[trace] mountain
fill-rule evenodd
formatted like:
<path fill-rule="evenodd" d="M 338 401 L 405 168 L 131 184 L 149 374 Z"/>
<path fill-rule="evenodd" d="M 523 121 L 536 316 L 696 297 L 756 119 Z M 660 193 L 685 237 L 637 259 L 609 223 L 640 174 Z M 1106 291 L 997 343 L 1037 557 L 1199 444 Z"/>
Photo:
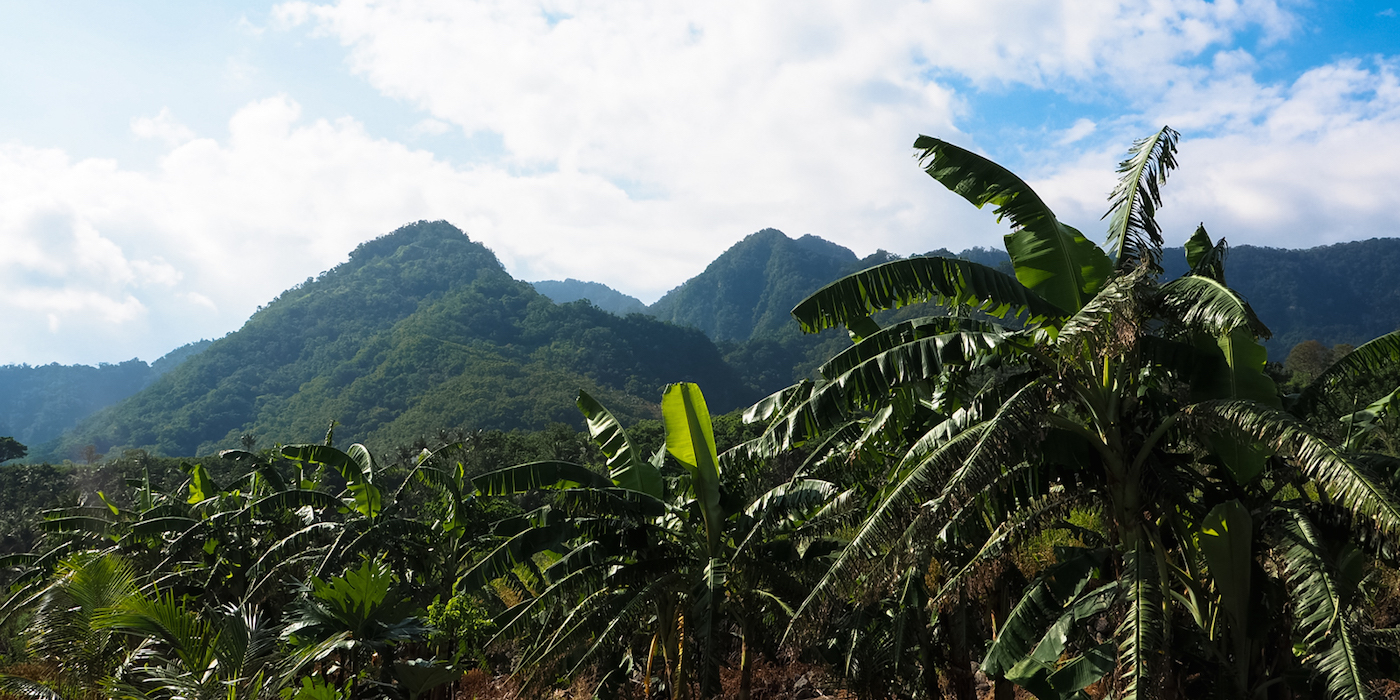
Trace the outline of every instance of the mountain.
<path fill-rule="evenodd" d="M 715 341 L 746 341 L 756 336 L 782 333 L 794 324 L 788 312 L 805 296 L 848 271 L 858 261 L 857 256 L 848 249 L 812 235 L 805 235 L 795 240 L 772 228 L 751 234 L 721 254 L 700 274 L 667 293 L 649 308 L 650 313 L 663 320 L 700 329 Z"/>
<path fill-rule="evenodd" d="M 1377 238 L 1305 249 L 1284 249 L 1243 245 L 1229 249 L 1225 267 L 1227 283 L 1242 294 L 1274 335 L 1267 343 L 1271 360 L 1282 362 L 1293 345 L 1306 340 L 1317 340 L 1328 346 L 1340 343 L 1357 345 L 1400 328 L 1400 247 L 1400 238 Z M 1169 276 L 1186 271 L 1184 252 L 1180 248 L 1165 250 L 1163 263 Z"/>
<path fill-rule="evenodd" d="M 135 359 L 115 364 L 101 364 L 97 366 L 48 364 L 39 366 L 19 365 L 0 366 L 0 436 L 12 437 L 27 445 L 41 444 L 57 438 L 62 432 L 98 410 L 136 393 L 185 360 L 203 350 L 211 342 L 207 340 L 189 344 L 168 353 L 151 364 Z"/>
<path fill-rule="evenodd" d="M 31 456 L 71 457 L 82 447 L 144 447 L 165 453 L 189 455 L 235 444 L 247 432 L 264 444 L 318 439 L 332 419 L 342 422 L 337 435 L 398 445 L 442 428 L 537 427 L 556 421 L 578 425 L 571 399 L 578 386 L 590 390 L 624 418 L 652 417 L 661 384 L 685 378 L 703 383 L 712 409 L 723 411 L 812 374 L 817 365 L 850 342 L 839 328 L 812 337 L 800 334 L 787 312 L 806 295 L 844 274 L 898 257 L 880 250 L 861 260 L 845 248 L 810 235 L 795 240 L 772 228 L 748 236 L 647 310 L 662 320 L 607 313 L 637 308 L 609 302 L 635 300 L 597 283 L 544 281 L 533 287 L 506 274 L 493 254 L 444 222 L 419 223 L 357 247 L 346 263 L 286 292 L 252 317 L 243 327 L 182 364 L 178 362 L 205 346 L 181 348 L 151 365 L 136 361 L 98 367 L 0 367 L 0 435 L 11 434 L 31 446 Z M 1246 296 L 1275 336 L 1267 345 L 1276 362 L 1301 340 L 1357 344 L 1400 327 L 1400 291 L 1392 284 L 1400 264 L 1400 239 L 1375 239 L 1300 250 L 1242 246 L 1232 249 L 1227 265 L 1228 282 Z M 954 255 L 1010 272 L 1009 259 L 1001 249 L 972 248 L 957 254 L 941 248 L 926 255 Z M 48 445 L 43 441 L 99 407 L 129 396 L 125 401 L 87 419 L 77 430 Z M 1184 252 L 1179 247 L 1164 252 L 1168 279 L 1185 272 Z M 925 312 L 913 307 L 880 317 L 883 322 Z M 553 303 L 547 295 L 593 303 Z"/>
<path fill-rule="evenodd" d="M 140 392 L 91 417 L 40 453 L 65 458 L 89 443 L 106 452 L 122 448 L 142 448 L 169 455 L 195 455 L 238 445 L 241 435 L 252 434 L 261 445 L 320 440 L 333 419 L 340 442 L 362 441 L 388 449 L 444 428 L 541 428 L 553 422 L 583 425 L 572 403 L 579 387 L 588 390 L 623 419 L 655 417 L 662 386 L 673 381 L 697 381 L 704 387 L 712 409 L 722 413 L 754 399 L 705 334 L 638 315 L 621 318 L 584 303 L 558 305 L 506 273 L 494 254 L 446 222 L 419 222 L 358 246 L 346 262 L 286 292 L 253 315 L 241 329 L 217 341 Z"/>
<path fill-rule="evenodd" d="M 556 303 L 561 304 L 585 299 L 601 309 L 619 316 L 624 316 L 631 313 L 647 313 L 647 306 L 637 298 L 622 293 L 600 283 L 582 281 L 570 278 L 562 281 L 554 280 L 539 281 L 531 283 L 536 290 Z"/>

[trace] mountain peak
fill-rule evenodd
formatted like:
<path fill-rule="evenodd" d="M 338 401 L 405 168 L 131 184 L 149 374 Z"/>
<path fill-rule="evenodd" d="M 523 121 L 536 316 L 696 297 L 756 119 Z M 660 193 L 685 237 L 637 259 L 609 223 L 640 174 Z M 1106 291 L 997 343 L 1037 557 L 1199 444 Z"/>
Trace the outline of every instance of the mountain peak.
<path fill-rule="evenodd" d="M 650 307 L 650 311 L 661 319 L 698 328 L 715 340 L 746 340 L 758 333 L 778 332 L 793 323 L 789 315 L 791 308 L 804 297 L 828 282 L 857 261 L 855 254 L 846 248 L 809 234 L 795 240 L 776 229 L 766 228 L 746 237 L 721 254 L 701 274 L 672 290 Z"/>
<path fill-rule="evenodd" d="M 457 246 L 471 246 L 487 253 L 497 266 L 503 269 L 495 255 L 479 243 L 473 242 L 464 231 L 444 220 L 432 221 L 421 220 L 401 227 L 391 232 L 360 244 L 350 253 L 349 260 L 352 265 L 363 265 L 375 259 L 393 257 L 407 247 L 433 251 L 438 251 Z"/>

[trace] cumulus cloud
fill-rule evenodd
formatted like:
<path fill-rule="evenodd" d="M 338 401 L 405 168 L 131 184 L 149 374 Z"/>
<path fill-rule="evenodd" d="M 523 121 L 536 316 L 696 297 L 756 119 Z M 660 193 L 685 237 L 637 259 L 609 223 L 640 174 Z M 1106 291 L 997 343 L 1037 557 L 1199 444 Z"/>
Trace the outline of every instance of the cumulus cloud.
<path fill-rule="evenodd" d="M 1158 214 L 1169 232 L 1169 243 L 1180 244 L 1201 221 L 1215 236 L 1224 236 L 1236 244 L 1299 247 L 1396 234 L 1391 213 L 1400 205 L 1400 145 L 1390 136 L 1400 129 L 1400 63 L 1392 59 L 1350 59 L 1313 68 L 1285 86 L 1258 85 L 1245 74 L 1224 75 L 1172 93 L 1148 115 L 1140 115 L 1115 131 L 1116 145 L 1086 152 L 1033 180 L 1041 193 L 1058 206 L 1061 215 L 1073 221 L 1091 221 L 1102 214 L 1114 178 L 1108 167 L 1133 135 L 1142 136 L 1165 123 L 1183 130 L 1179 168 L 1164 191 L 1166 205 Z"/>
<path fill-rule="evenodd" d="M 1387 58 L 1335 62 L 1278 85 L 1257 80 L 1255 50 L 1299 33 L 1289 4 L 1264 0 L 1039 2 L 876 1 L 657 3 L 638 0 L 280 3 L 265 20 L 269 32 L 303 32 L 342 43 L 350 69 L 382 94 L 421 111 L 403 130 L 408 137 L 484 139 L 501 145 L 455 161 L 370 133 L 358 119 L 304 119 L 295 93 L 253 101 L 230 116 L 227 137 L 194 132 L 165 110 L 131 120 L 132 133 L 164 149 L 156 166 L 142 171 L 15 143 L 0 145 L 1 275 L 11 290 L 0 298 L 0 313 L 25 330 L 0 350 L 0 361 L 150 359 L 187 341 L 225 334 L 283 289 L 344 259 L 355 244 L 417 219 L 447 219 L 492 248 L 518 278 L 589 278 L 649 300 L 693 274 L 740 237 L 766 226 L 823 236 L 866 254 L 878 247 L 903 253 L 999 243 L 1002 228 L 918 171 L 909 146 L 919 132 L 936 135 L 984 152 L 1006 153 L 1066 220 L 1091 233 L 1114 180 L 1113 168 L 1131 140 L 1167 123 L 1183 130 L 1182 167 L 1169 184 L 1163 218 L 1181 240 L 1198 219 L 1235 242 L 1298 246 L 1384 233 L 1400 187 L 1400 147 L 1390 145 L 1397 121 L 1396 64 Z M 1073 101 L 1119 107 L 1045 129 L 1044 146 L 1017 153 L 963 128 L 974 117 L 967 90 L 1025 90 L 1050 90 Z M 235 54 L 224 76 L 255 85 L 260 75 Z"/>
<path fill-rule="evenodd" d="M 158 139 L 171 146 L 175 146 L 195 138 L 194 132 L 187 127 L 173 119 L 168 108 L 164 108 L 154 117 L 142 117 L 134 118 L 131 123 L 131 132 L 138 137 Z"/>

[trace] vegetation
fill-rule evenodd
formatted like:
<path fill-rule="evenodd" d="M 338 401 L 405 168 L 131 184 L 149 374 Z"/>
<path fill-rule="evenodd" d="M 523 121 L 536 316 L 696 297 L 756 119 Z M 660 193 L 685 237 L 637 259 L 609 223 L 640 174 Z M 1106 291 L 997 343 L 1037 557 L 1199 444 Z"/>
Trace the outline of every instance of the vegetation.
<path fill-rule="evenodd" d="M 349 261 L 285 293 L 254 315 L 242 329 L 219 340 L 141 392 L 96 415 L 57 442 L 34 450 L 39 457 L 67 458 L 89 443 L 102 452 L 135 448 L 166 455 L 204 454 L 240 445 L 240 437 L 250 433 L 266 444 L 312 440 L 333 420 L 340 421 L 342 434 L 379 444 L 405 444 L 448 425 L 472 429 L 539 429 L 555 421 L 582 425 L 568 406 L 578 386 L 608 400 L 623 415 L 631 419 L 656 417 L 655 396 L 669 379 L 703 381 L 726 411 L 754 398 L 705 335 L 638 315 L 622 319 L 582 303 L 557 305 L 507 274 L 491 252 L 445 222 L 421 222 L 357 247 Z"/>
<path fill-rule="evenodd" d="M 915 143 L 929 176 L 1011 224 L 1006 253 L 881 259 L 810 294 L 791 311 L 804 332 L 847 331 L 814 373 L 734 416 L 713 417 L 697 382 L 666 384 L 652 419 L 629 399 L 679 356 L 736 384 L 705 337 L 635 315 L 619 319 L 586 304 L 555 306 L 502 273 L 487 252 L 441 226 L 425 225 L 364 245 L 347 265 L 296 291 L 169 376 L 172 383 L 220 376 L 221 348 L 291 337 L 296 343 L 258 348 L 306 360 L 250 366 L 247 392 L 325 365 L 289 395 L 258 396 L 261 419 L 215 439 L 241 446 L 191 465 L 132 451 L 105 467 L 57 466 L 95 486 L 41 514 L 28 544 L 0 560 L 10 593 L 0 608 L 0 631 L 8 631 L 0 693 L 31 697 L 266 698 L 464 697 L 570 689 L 595 697 L 758 698 L 765 667 L 817 669 L 799 681 L 868 698 L 1369 697 L 1400 677 L 1400 509 L 1395 396 L 1400 393 L 1400 330 L 1350 349 L 1302 346 L 1286 367 L 1297 390 L 1284 394 L 1265 363 L 1268 328 L 1226 280 L 1225 245 L 1199 227 L 1184 249 L 1185 273 L 1170 276 L 1155 212 L 1175 161 L 1177 133 L 1167 128 L 1133 145 L 1111 197 L 1104 248 L 1058 218 L 1021 179 L 981 156 L 928 136 Z M 490 386 L 510 397 L 510 382 L 585 385 L 574 400 L 585 435 L 560 422 L 541 432 L 484 432 L 456 413 L 461 430 L 426 443 L 426 417 L 472 398 L 487 364 L 442 364 L 442 337 L 522 371 Z M 368 308 L 399 308 L 392 321 L 334 322 L 337 303 L 373 291 Z M 411 445 L 393 454 L 335 445 L 346 430 Z M 316 423 L 332 425 L 322 440 L 255 449 Z M 399 417 L 364 418 L 376 395 Z M 434 264 L 470 284 L 434 282 Z M 346 426 L 329 423 L 328 412 L 351 408 Z"/>
<path fill-rule="evenodd" d="M 27 455 L 27 447 L 12 437 L 0 437 L 0 462 L 22 458 Z"/>
<path fill-rule="evenodd" d="M 1167 128 L 1133 146 L 1111 198 L 1106 252 L 1057 219 L 1025 183 L 987 159 L 933 138 L 917 141 L 928 174 L 979 207 L 990 204 L 1014 226 L 1006 240 L 1016 279 L 965 261 L 931 258 L 891 262 L 831 284 L 792 312 L 808 331 L 844 324 L 860 341 L 822 367 L 825 383 L 798 385 L 756 406 L 755 416 L 770 420 L 766 451 L 835 440 L 843 462 L 872 464 L 882 479 L 867 499 L 866 515 L 798 613 L 862 605 L 875 593 L 919 600 L 933 613 L 922 638 L 924 687 L 932 690 L 937 669 L 958 697 L 972 697 L 968 662 L 977 660 L 1000 698 L 1017 685 L 1041 697 L 1075 697 L 1092 686 L 1120 697 L 1179 695 L 1365 697 L 1375 668 L 1395 661 L 1373 628 L 1362 576 L 1393 565 L 1388 544 L 1400 527 L 1400 504 L 1392 494 L 1394 464 L 1334 442 L 1306 422 L 1316 404 L 1334 397 L 1341 382 L 1396 361 L 1394 333 L 1363 346 L 1318 377 L 1286 411 L 1264 367 L 1266 328 L 1225 281 L 1224 247 L 1199 228 L 1186 248 L 1190 272 L 1162 283 L 1162 238 L 1153 216 L 1175 155 L 1176 133 Z M 869 317 L 876 311 L 932 299 L 957 310 L 952 317 L 922 318 L 881 329 Z M 1046 559 L 1011 571 L 1028 542 L 1060 540 Z M 943 669 L 934 664 L 933 641 L 949 652 Z M 894 635 L 895 657 L 906 640 Z"/>
<path fill-rule="evenodd" d="M 600 309 L 621 315 L 640 310 L 705 330 L 735 375 L 716 384 L 714 373 L 689 377 L 705 381 L 715 399 L 728 401 L 731 394 L 761 396 L 805 378 L 818 378 L 817 367 L 850 344 L 844 333 L 805 335 L 785 320 L 788 307 L 837 277 L 898 258 L 882 251 L 858 261 L 849 251 L 811 236 L 793 240 L 770 228 L 743 240 L 651 309 L 595 282 L 534 282 L 535 289 L 559 303 L 587 299 Z M 269 369 L 249 372 L 235 362 L 216 362 L 214 370 L 234 373 L 228 377 L 204 376 L 177 396 L 158 389 L 164 403 L 187 399 L 225 408 L 221 422 L 228 425 L 249 404 L 268 408 L 243 430 L 180 449 L 128 416 L 115 415 L 93 421 L 59 443 L 52 440 L 84 418 L 140 389 L 211 343 L 205 340 L 173 351 L 147 368 L 139 361 L 95 367 L 0 367 L 0 431 L 36 446 L 36 458 L 75 460 L 89 443 L 98 451 L 135 444 L 171 455 L 231 446 L 245 433 L 267 434 L 271 423 L 288 423 L 280 397 L 299 388 L 286 383 L 252 381 Z M 1384 282 L 1392 276 L 1400 240 L 1375 239 L 1306 250 L 1283 250 L 1243 246 L 1231 250 L 1231 283 L 1269 322 L 1276 335 L 1263 343 L 1277 356 L 1313 337 L 1342 348 L 1400 326 Z M 566 408 L 569 392 L 555 391 L 544 376 L 556 369 L 533 353 L 506 352 L 467 333 L 464 344 L 484 352 L 456 363 L 436 357 L 430 349 L 410 349 L 385 372 L 398 375 L 418 361 L 429 374 L 442 373 L 441 365 L 468 367 L 497 374 L 517 372 L 517 380 L 503 385 L 468 381 L 470 423 L 481 428 L 539 427 L 551 420 L 573 420 Z M 364 438 L 400 441 L 461 418 L 464 411 L 435 420 L 435 412 L 451 413 L 463 403 L 421 393 L 411 384 L 387 389 L 396 396 L 389 411 L 360 395 L 299 427 L 297 435 L 277 434 L 279 439 L 305 439 L 321 428 L 319 420 L 335 418 L 350 426 L 381 426 Z M 646 371 L 629 374 L 639 381 L 606 381 L 594 388 L 628 417 L 655 412 L 655 389 L 673 375 Z M 617 342 L 598 343 L 618 330 L 608 327 L 579 339 L 580 329 L 564 330 L 577 366 L 586 379 L 615 357 Z M 923 257 L 958 257 L 1014 275 L 1010 257 L 1002 250 L 971 248 L 956 254 L 941 248 Z M 344 381 L 373 362 L 339 366 L 313 390 L 316 405 L 333 399 Z M 305 370 L 307 359 L 299 355 L 288 365 L 273 361 L 273 374 L 320 377 L 326 369 Z M 1161 259 L 1168 279 L 1188 272 L 1184 251 L 1165 248 Z M 931 313 L 907 308 L 878 314 L 881 325 Z M 587 328 L 597 316 L 586 313 L 567 324 Z M 305 329 L 284 324 L 280 331 L 293 336 Z M 402 416 L 401 425 L 384 426 L 383 419 Z M 227 393 L 261 392 L 232 401 Z M 1301 389 L 1288 372 L 1287 391 Z M 412 299 L 422 288 L 395 292 Z M 117 442 L 120 435 L 153 443 Z M 1302 279 L 1326 281 L 1303 288 Z M 404 256 L 397 264 L 413 264 L 413 256 Z M 339 322 L 318 331 L 330 335 Z M 394 234 L 401 244 L 412 236 Z M 725 391 L 725 382 L 743 387 Z M 564 386 L 580 382 L 565 377 Z"/>
<path fill-rule="evenodd" d="M 174 350 L 149 365 L 137 359 L 115 364 L 103 364 L 96 366 L 50 364 L 41 366 L 14 365 L 0 366 L 0 433 L 6 433 L 28 444 L 43 444 L 52 440 L 87 416 L 137 392 L 185 360 L 203 350 L 211 341 L 199 341 Z"/>

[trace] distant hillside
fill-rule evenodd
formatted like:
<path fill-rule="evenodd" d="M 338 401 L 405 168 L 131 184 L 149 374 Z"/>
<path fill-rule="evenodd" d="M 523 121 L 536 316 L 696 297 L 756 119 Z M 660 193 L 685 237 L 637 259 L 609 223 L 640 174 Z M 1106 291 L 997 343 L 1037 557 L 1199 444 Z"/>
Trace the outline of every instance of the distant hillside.
<path fill-rule="evenodd" d="M 700 274 L 669 292 L 648 309 L 656 317 L 676 324 L 699 328 L 715 341 L 744 341 L 759 335 L 779 333 L 792 324 L 790 310 L 808 294 L 841 275 L 858 260 L 850 250 L 815 236 L 807 235 L 795 240 L 775 229 L 764 229 L 745 238 L 721 254 Z"/>
<path fill-rule="evenodd" d="M 444 428 L 539 428 L 556 421 L 582 425 L 572 401 L 578 388 L 586 388 L 623 418 L 653 417 L 663 384 L 683 380 L 700 382 L 713 409 L 722 413 L 754 399 L 703 333 L 635 315 L 623 319 L 585 304 L 556 305 L 526 283 L 511 278 L 491 252 L 446 222 L 420 222 L 358 246 L 347 262 L 285 292 L 233 332 L 138 393 L 88 419 L 44 452 L 62 456 L 90 442 L 105 452 L 117 447 L 139 447 L 170 455 L 194 455 L 237 444 L 242 434 L 253 434 L 261 445 L 320 439 L 332 419 L 340 422 L 336 437 L 342 442 L 367 441 L 386 448 Z"/>
<path fill-rule="evenodd" d="M 1264 323 L 1273 331 L 1273 339 L 1267 342 L 1271 361 L 1282 361 L 1293 346 L 1305 340 L 1317 340 L 1329 346 L 1339 343 L 1357 345 L 1400 328 L 1400 238 L 1379 238 L 1304 249 L 1281 249 L 1243 245 L 1230 248 L 1225 266 L 1227 283 L 1245 296 Z M 1164 252 L 1164 267 L 1170 276 L 1179 275 L 1187 269 L 1183 250 L 1177 247 Z"/>
<path fill-rule="evenodd" d="M 210 342 L 206 340 L 189 344 L 171 352 L 149 365 L 137 358 L 116 364 L 101 364 L 97 366 L 48 364 L 39 366 L 19 365 L 0 366 L 0 436 L 10 436 L 27 445 L 38 445 L 57 438 L 62 432 L 100 409 L 136 393 L 185 360 L 206 348 Z"/>
<path fill-rule="evenodd" d="M 637 298 L 624 294 L 600 283 L 583 281 L 570 278 L 562 281 L 554 280 L 544 280 L 531 283 L 536 290 L 556 303 L 562 304 L 585 299 L 601 309 L 622 316 L 632 313 L 647 313 L 647 306 Z"/>
<path fill-rule="evenodd" d="M 138 361 L 98 367 L 0 367 L 0 432 L 31 445 L 31 456 L 69 458 L 83 445 L 151 448 L 161 453 L 187 455 L 236 444 L 240 435 L 251 432 L 261 444 L 318 439 L 331 420 L 341 421 L 340 437 L 396 445 L 441 428 L 538 427 L 554 421 L 578 424 L 572 402 L 575 389 L 587 387 L 625 418 L 652 416 L 661 384 L 683 378 L 702 382 L 713 409 L 724 411 L 811 374 L 818 364 L 850 342 L 841 329 L 804 337 L 788 315 L 793 304 L 842 275 L 898 257 L 881 250 L 859 261 L 850 250 L 811 235 L 794 240 L 769 228 L 743 239 L 647 310 L 670 324 L 639 315 L 615 316 L 636 306 L 616 306 L 606 300 L 637 301 L 599 284 L 572 280 L 535 283 L 560 299 L 587 298 L 592 304 L 559 304 L 505 273 L 493 254 L 444 222 L 415 224 L 358 247 L 346 263 L 284 293 L 243 327 L 181 365 L 179 361 L 204 346 L 187 346 L 148 366 Z M 1243 246 L 1232 249 L 1227 265 L 1228 282 L 1244 294 L 1274 332 L 1269 355 L 1278 362 L 1301 340 L 1357 344 L 1400 327 L 1400 294 L 1391 271 L 1400 269 L 1400 239 L 1375 239 L 1299 251 Z M 925 255 L 954 255 L 1010 272 L 1009 260 L 1002 249 L 974 248 L 956 253 L 940 248 Z M 1168 278 L 1185 272 L 1184 252 L 1174 247 L 1163 258 Z M 92 411 L 125 397 L 58 441 L 44 442 Z M 907 308 L 882 319 L 926 313 Z"/>

